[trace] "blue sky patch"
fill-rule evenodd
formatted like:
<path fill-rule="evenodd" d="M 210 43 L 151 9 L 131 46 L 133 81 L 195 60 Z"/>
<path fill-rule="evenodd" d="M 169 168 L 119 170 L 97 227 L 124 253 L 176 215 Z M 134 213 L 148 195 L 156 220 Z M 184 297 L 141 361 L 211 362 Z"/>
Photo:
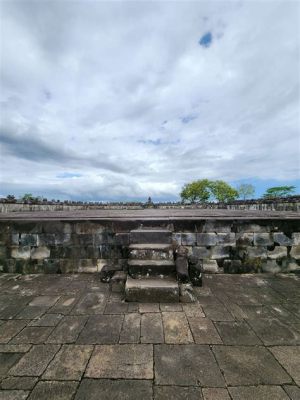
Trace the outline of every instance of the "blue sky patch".
<path fill-rule="evenodd" d="M 208 32 L 204 34 L 199 41 L 199 44 L 203 47 L 207 48 L 210 47 L 213 38 L 211 32 Z"/>
<path fill-rule="evenodd" d="M 64 172 L 59 174 L 55 177 L 62 179 L 75 178 L 80 177 L 83 175 L 79 173 L 66 172 Z"/>

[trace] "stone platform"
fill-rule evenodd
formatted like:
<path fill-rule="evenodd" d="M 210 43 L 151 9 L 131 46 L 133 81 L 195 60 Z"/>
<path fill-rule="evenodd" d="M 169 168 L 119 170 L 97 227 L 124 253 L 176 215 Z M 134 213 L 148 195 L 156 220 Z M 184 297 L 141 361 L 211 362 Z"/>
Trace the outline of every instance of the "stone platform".
<path fill-rule="evenodd" d="M 132 220 L 175 220 L 186 219 L 190 220 L 201 219 L 252 219 L 300 219 L 300 212 L 284 211 L 280 212 L 276 211 L 244 210 L 210 209 L 148 209 L 141 210 L 130 210 L 126 209 L 120 210 L 86 210 L 64 211 L 43 211 L 21 212 L 0 213 L 0 221 L 14 221 L 18 220 L 29 221 L 60 220 L 62 221 L 71 220 Z"/>
<path fill-rule="evenodd" d="M 194 288 L 198 302 L 191 304 L 125 303 L 119 293 L 110 293 L 108 285 L 100 282 L 97 274 L 34 275 L 0 274 L 0 400 L 7 400 L 99 400 L 135 400 L 141 398 L 148 400 L 186 399 L 191 400 L 300 400 L 300 276 L 291 274 L 204 275 L 203 288 Z"/>

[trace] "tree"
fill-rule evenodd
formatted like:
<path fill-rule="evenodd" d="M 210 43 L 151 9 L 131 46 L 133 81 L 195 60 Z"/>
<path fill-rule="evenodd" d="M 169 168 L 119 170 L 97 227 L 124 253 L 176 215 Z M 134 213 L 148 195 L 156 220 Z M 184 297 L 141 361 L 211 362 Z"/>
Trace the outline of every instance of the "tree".
<path fill-rule="evenodd" d="M 276 187 L 272 187 L 267 189 L 265 195 L 264 193 L 263 198 L 283 197 L 286 197 L 292 195 L 295 191 L 296 187 L 294 186 L 280 186 Z"/>
<path fill-rule="evenodd" d="M 253 185 L 251 184 L 242 184 L 238 186 L 237 190 L 239 194 L 239 197 L 243 199 L 244 201 L 246 198 L 250 198 L 253 197 L 255 193 L 255 189 Z"/>
<path fill-rule="evenodd" d="M 180 194 L 182 201 L 187 201 L 192 203 L 199 202 L 204 202 L 208 201 L 211 195 L 210 190 L 210 184 L 211 182 L 207 179 L 204 179 L 195 181 L 192 182 L 184 185 Z"/>
<path fill-rule="evenodd" d="M 32 201 L 33 199 L 33 195 L 30 193 L 25 193 L 22 197 L 21 199 L 24 201 Z"/>
<path fill-rule="evenodd" d="M 210 182 L 210 187 L 212 195 L 220 202 L 226 202 L 235 200 L 239 195 L 238 191 L 225 182 L 221 180 L 216 180 L 218 181 L 214 181 Z"/>
<path fill-rule="evenodd" d="M 15 202 L 16 199 L 14 195 L 10 195 L 10 194 L 6 196 L 6 199 L 11 202 Z"/>

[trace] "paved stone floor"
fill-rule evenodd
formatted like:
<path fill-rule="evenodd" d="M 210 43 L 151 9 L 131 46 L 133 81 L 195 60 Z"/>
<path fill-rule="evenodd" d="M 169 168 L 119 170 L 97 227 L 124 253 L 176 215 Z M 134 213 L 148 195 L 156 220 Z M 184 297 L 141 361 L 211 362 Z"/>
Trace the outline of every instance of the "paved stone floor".
<path fill-rule="evenodd" d="M 196 288 L 198 302 L 194 304 L 140 304 L 123 302 L 119 294 L 109 294 L 108 285 L 101 283 L 96 275 L 21 275 L 1 274 L 0 282 L 0 400 L 51 400 L 55 399 L 64 400 L 164 399 L 215 400 L 271 400 L 300 399 L 300 277 L 289 275 L 274 276 L 264 275 L 211 275 L 205 277 L 203 288 Z"/>

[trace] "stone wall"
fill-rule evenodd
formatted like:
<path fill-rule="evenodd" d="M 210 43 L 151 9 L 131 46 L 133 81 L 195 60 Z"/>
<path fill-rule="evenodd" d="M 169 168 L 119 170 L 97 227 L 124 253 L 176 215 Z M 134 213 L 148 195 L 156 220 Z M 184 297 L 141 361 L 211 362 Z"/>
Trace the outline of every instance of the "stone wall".
<path fill-rule="evenodd" d="M 188 204 L 183 205 L 180 203 L 155 203 L 155 208 L 162 209 L 219 209 L 242 210 L 282 211 L 289 211 L 300 212 L 300 196 L 291 196 L 293 197 L 274 200 L 276 199 L 264 200 L 266 199 L 254 200 L 236 201 L 226 204 L 222 203 Z M 45 204 L 32 204 L 14 203 L 0 202 L 0 213 L 37 211 L 65 211 L 88 210 L 106 209 L 111 210 L 115 209 L 120 210 L 125 209 L 130 210 L 140 210 L 148 207 L 146 203 L 122 203 L 116 204 L 112 203 L 104 204 L 100 203 L 70 204 L 63 203 Z"/>
<path fill-rule="evenodd" d="M 116 220 L 98 221 L 51 221 L 29 222 L 20 221 L 6 222 L 0 222 L 0 271 L 5 272 L 30 273 L 62 273 L 95 272 L 100 271 L 103 266 L 109 262 L 121 264 L 126 269 L 128 253 L 129 237 L 130 230 L 138 228 L 143 222 L 143 227 L 160 227 L 172 229 L 174 247 L 179 246 L 186 247 L 189 256 L 202 261 L 205 272 L 219 273 L 266 272 L 300 272 L 300 225 L 299 220 L 211 220 L 173 219 L 175 220 L 129 221 Z"/>

